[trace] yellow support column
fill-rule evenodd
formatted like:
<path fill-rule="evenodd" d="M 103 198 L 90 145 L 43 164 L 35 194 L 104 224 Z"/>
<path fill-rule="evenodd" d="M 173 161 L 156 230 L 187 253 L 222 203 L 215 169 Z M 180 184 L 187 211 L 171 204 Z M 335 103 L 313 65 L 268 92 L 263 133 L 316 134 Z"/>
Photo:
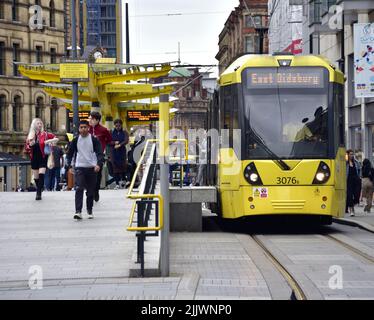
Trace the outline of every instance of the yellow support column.
<path fill-rule="evenodd" d="M 164 200 L 163 204 L 164 226 L 161 232 L 161 246 L 160 265 L 161 277 L 168 277 L 169 275 L 170 264 L 169 260 L 170 252 L 169 236 L 170 230 L 170 221 L 169 210 L 170 206 L 169 187 L 169 166 L 168 162 L 169 158 L 168 152 L 169 148 L 169 94 L 160 95 L 159 112 L 160 158 L 160 184 L 161 194 Z"/>

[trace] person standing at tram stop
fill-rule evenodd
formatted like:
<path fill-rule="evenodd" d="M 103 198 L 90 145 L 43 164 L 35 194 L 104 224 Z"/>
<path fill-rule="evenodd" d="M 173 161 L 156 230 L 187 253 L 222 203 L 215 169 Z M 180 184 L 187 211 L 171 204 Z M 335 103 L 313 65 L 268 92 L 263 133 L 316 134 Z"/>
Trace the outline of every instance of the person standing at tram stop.
<path fill-rule="evenodd" d="M 366 212 L 370 213 L 371 207 L 372 207 L 373 193 L 373 192 L 374 170 L 369 159 L 365 159 L 363 160 L 362 171 L 362 197 L 366 199 L 367 203 L 365 207 L 364 208 L 364 212 Z"/>
<path fill-rule="evenodd" d="M 199 163 L 197 181 L 195 185 L 198 186 L 204 186 L 205 184 L 205 180 L 207 165 L 207 140 L 205 136 L 199 144 Z"/>
<path fill-rule="evenodd" d="M 104 157 L 99 140 L 91 135 L 89 132 L 89 122 L 85 120 L 81 120 L 79 126 L 79 135 L 73 139 L 70 145 L 66 159 L 66 168 L 72 171 L 72 160 L 75 159 L 74 161 L 75 197 L 75 212 L 74 219 L 78 220 L 82 220 L 83 197 L 85 188 L 87 191 L 86 207 L 89 220 L 93 218 L 93 211 L 92 213 L 97 178 L 97 174 L 101 169 L 104 163 Z"/>
<path fill-rule="evenodd" d="M 100 143 L 102 148 L 102 151 L 105 155 L 106 147 L 106 146 L 110 144 L 112 139 L 110 131 L 105 127 L 100 124 L 101 116 L 102 115 L 98 112 L 94 111 L 90 113 L 89 122 L 90 126 L 89 131 L 89 133 L 98 139 Z M 97 177 L 95 191 L 94 199 L 97 203 L 99 200 L 99 192 L 101 183 L 102 175 L 102 167 L 101 165 L 99 172 L 97 173 Z"/>
<path fill-rule="evenodd" d="M 33 171 L 33 175 L 37 191 L 35 200 L 42 200 L 42 193 L 44 186 L 44 177 L 46 172 L 48 156 L 44 153 L 48 147 L 46 149 L 46 145 L 50 147 L 59 140 L 54 134 L 44 131 L 44 126 L 42 120 L 38 118 L 34 118 L 30 126 L 29 133 L 26 140 L 25 147 L 25 151 L 29 154 L 31 161 L 31 166 Z"/>
<path fill-rule="evenodd" d="M 112 132 L 111 153 L 111 162 L 113 169 L 113 175 L 115 179 L 116 185 L 116 189 L 120 189 L 120 181 L 123 181 L 123 183 L 128 183 L 126 176 L 127 166 L 127 153 L 126 146 L 129 142 L 129 135 L 127 131 L 123 129 L 123 123 L 121 119 L 117 119 L 113 122 L 115 127 Z"/>
<path fill-rule="evenodd" d="M 359 163 L 354 157 L 353 150 L 347 150 L 346 154 L 347 154 L 346 168 L 347 180 L 347 188 L 346 209 L 346 213 L 350 213 L 351 217 L 355 215 L 354 206 L 359 203 L 360 196 L 361 190 L 360 167 Z"/>

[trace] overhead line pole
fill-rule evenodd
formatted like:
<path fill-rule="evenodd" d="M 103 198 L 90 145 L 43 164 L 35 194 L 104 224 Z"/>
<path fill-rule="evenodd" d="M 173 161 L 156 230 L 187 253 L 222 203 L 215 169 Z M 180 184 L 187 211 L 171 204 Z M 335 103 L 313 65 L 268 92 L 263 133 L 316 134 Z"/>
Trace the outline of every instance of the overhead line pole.
<path fill-rule="evenodd" d="M 78 88 L 78 82 L 74 81 L 72 84 L 73 104 L 73 131 L 74 135 L 78 135 L 79 121 Z M 76 24 L 77 26 L 76 19 L 76 0 L 71 0 L 71 5 L 72 27 L 72 60 L 77 59 L 77 47 Z"/>

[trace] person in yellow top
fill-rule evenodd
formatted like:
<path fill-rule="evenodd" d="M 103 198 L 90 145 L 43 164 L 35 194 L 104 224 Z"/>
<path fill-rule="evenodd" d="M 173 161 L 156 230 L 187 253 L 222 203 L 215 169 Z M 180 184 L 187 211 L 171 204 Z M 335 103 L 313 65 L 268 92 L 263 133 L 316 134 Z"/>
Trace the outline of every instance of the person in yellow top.
<path fill-rule="evenodd" d="M 305 140 L 312 140 L 313 136 L 313 134 L 310 130 L 307 125 L 304 125 L 297 133 L 294 139 L 295 142 L 299 142 Z"/>

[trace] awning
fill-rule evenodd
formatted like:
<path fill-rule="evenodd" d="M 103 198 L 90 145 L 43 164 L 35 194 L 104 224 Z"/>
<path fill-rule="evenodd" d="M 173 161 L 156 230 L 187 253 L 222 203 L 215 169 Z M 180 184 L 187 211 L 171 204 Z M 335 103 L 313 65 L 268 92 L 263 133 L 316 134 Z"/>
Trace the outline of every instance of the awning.
<path fill-rule="evenodd" d="M 30 165 L 30 160 L 22 158 L 22 157 L 15 155 L 3 152 L 0 152 L 0 167 L 9 166 L 21 166 Z"/>

